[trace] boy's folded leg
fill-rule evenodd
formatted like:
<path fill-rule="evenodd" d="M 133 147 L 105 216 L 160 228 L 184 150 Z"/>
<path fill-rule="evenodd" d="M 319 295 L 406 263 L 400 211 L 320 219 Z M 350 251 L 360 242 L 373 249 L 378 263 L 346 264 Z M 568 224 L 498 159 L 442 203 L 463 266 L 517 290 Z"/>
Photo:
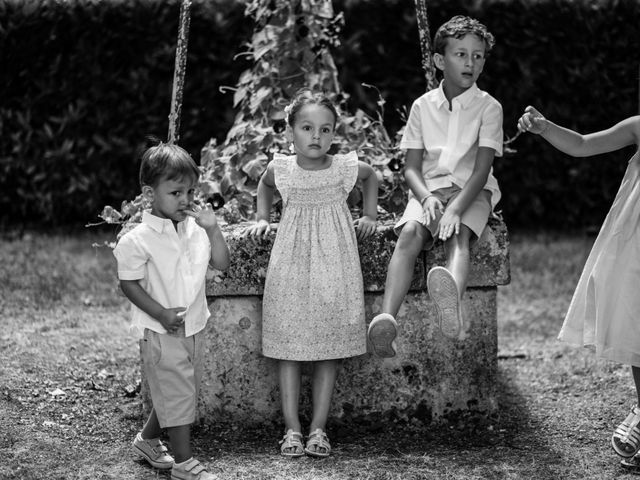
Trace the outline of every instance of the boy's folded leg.
<path fill-rule="evenodd" d="M 140 432 L 138 433 L 133 441 L 132 448 L 135 453 L 146 460 L 150 464 L 154 467 L 160 469 L 170 469 L 174 464 L 174 460 L 172 456 L 168 454 L 167 448 L 159 438 L 149 439 L 143 439 Z"/>
<path fill-rule="evenodd" d="M 194 458 L 192 458 L 180 464 L 174 464 L 171 473 L 171 480 L 218 480 L 219 477 L 207 471 L 205 467 L 199 461 Z"/>
<path fill-rule="evenodd" d="M 458 337 L 463 328 L 463 322 L 459 288 L 455 279 L 452 275 L 446 268 L 437 266 L 431 269 L 428 274 L 427 279 L 427 286 L 429 294 L 435 305 L 440 329 L 445 336 L 452 338 Z"/>
<path fill-rule="evenodd" d="M 396 354 L 396 348 L 395 339 L 397 335 L 397 323 L 393 316 L 387 313 L 382 313 L 373 318 L 368 328 L 367 335 L 369 342 L 375 355 L 384 358 L 394 357 Z"/>

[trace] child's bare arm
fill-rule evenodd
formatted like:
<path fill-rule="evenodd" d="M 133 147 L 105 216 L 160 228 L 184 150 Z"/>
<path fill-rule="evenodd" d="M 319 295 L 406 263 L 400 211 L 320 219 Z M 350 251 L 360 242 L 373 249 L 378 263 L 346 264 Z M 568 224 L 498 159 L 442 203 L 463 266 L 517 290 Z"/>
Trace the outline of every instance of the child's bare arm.
<path fill-rule="evenodd" d="M 630 117 L 607 129 L 584 135 L 572 130 L 558 125 L 548 120 L 534 107 L 528 106 L 518 122 L 519 131 L 526 131 L 540 135 L 557 149 L 572 156 L 579 157 L 591 156 L 616 150 L 632 144 L 638 144 L 640 137 L 640 116 Z"/>
<path fill-rule="evenodd" d="M 210 266 L 218 270 L 226 270 L 229 266 L 230 260 L 228 246 L 218 224 L 216 215 L 212 208 L 211 204 L 207 203 L 204 208 L 195 207 L 195 211 L 186 211 L 187 214 L 195 218 L 196 223 L 205 230 L 209 239 L 211 250 Z"/>
<path fill-rule="evenodd" d="M 406 153 L 404 174 L 405 180 L 415 197 L 421 204 L 425 212 L 427 225 L 436 218 L 435 210 L 443 211 L 443 205 L 429 190 L 426 185 L 422 172 L 422 166 L 424 151 L 423 149 L 408 149 Z"/>
<path fill-rule="evenodd" d="M 479 147 L 473 172 L 459 194 L 448 204 L 440 221 L 439 232 L 439 239 L 445 240 L 454 234 L 458 234 L 460 230 L 460 218 L 465 211 L 485 186 L 492 166 L 495 154 L 495 150 L 489 147 Z"/>
<path fill-rule="evenodd" d="M 260 180 L 257 190 L 256 224 L 249 227 L 245 230 L 244 235 L 247 236 L 258 237 L 262 235 L 266 237 L 271 232 L 270 221 L 270 213 L 273 201 L 275 190 L 275 181 L 273 169 L 273 164 L 269 163 Z"/>
<path fill-rule="evenodd" d="M 361 218 L 356 221 L 357 236 L 360 240 L 368 237 L 375 233 L 376 227 L 378 188 L 378 182 L 376 174 L 373 168 L 366 162 L 358 161 L 358 179 L 363 181 L 363 213 Z"/>
<path fill-rule="evenodd" d="M 175 331 L 184 321 L 183 317 L 186 307 L 165 308 L 156 301 L 143 289 L 138 280 L 120 280 L 120 286 L 125 296 L 137 307 L 161 323 L 164 328 L 170 332 Z"/>

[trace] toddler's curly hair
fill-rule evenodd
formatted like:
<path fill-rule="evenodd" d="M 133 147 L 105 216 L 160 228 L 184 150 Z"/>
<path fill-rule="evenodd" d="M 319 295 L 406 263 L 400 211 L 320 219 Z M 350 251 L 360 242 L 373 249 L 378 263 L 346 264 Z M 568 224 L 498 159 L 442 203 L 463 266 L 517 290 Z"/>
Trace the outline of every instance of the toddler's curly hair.
<path fill-rule="evenodd" d="M 434 37 L 433 47 L 435 53 L 444 54 L 447 38 L 453 37 L 459 39 L 468 34 L 475 35 L 485 42 L 485 55 L 487 55 L 495 44 L 495 38 L 488 30 L 486 26 L 477 20 L 467 16 L 458 15 L 453 17 L 438 28 Z"/>

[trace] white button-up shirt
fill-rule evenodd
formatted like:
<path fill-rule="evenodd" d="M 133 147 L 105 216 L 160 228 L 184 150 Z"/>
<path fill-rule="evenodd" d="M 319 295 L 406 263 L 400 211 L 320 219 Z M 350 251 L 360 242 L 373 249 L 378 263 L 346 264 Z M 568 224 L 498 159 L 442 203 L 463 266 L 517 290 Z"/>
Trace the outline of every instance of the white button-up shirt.
<path fill-rule="evenodd" d="M 206 273 L 211 254 L 210 241 L 205 231 L 190 217 L 179 223 L 176 231 L 171 220 L 160 218 L 144 211 L 141 223 L 121 237 L 113 252 L 117 260 L 117 271 L 119 280 L 139 280 L 142 287 L 153 299 L 166 308 L 186 307 L 187 311 L 184 317 L 185 335 L 191 336 L 204 328 L 210 315 L 206 301 L 205 288 Z M 132 313 L 131 326 L 141 337 L 145 328 L 161 333 L 167 333 L 161 323 L 132 304 Z"/>
<path fill-rule="evenodd" d="M 476 84 L 453 99 L 451 111 L 441 83 L 439 88 L 431 90 L 414 101 L 400 144 L 400 149 L 425 149 L 425 154 L 422 166 L 422 171 L 427 188 L 431 191 L 456 185 L 462 189 L 470 177 L 475 165 L 478 147 L 488 147 L 496 150 L 496 156 L 502 156 L 503 149 L 502 110 L 501 104 L 487 93 L 479 89 Z M 497 181 L 491 170 L 484 188 L 491 192 L 493 208 L 497 204 L 501 196 Z"/>

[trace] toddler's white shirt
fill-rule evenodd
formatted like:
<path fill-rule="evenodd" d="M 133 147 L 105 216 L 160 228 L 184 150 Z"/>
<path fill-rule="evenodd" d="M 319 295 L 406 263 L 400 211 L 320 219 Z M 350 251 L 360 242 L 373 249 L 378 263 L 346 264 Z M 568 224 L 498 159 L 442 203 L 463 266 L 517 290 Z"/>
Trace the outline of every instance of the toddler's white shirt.
<path fill-rule="evenodd" d="M 211 253 L 210 241 L 205 231 L 190 217 L 177 224 L 177 232 L 171 220 L 160 218 L 145 210 L 141 223 L 121 237 L 113 252 L 117 260 L 118 279 L 123 280 L 139 280 L 142 287 L 152 298 L 166 308 L 185 307 L 187 311 L 184 317 L 185 335 L 191 336 L 204 328 L 210 315 L 206 301 L 205 288 L 206 274 Z M 145 327 L 160 333 L 167 333 L 161 323 L 132 304 L 132 313 L 131 326 L 142 337 Z"/>
<path fill-rule="evenodd" d="M 422 167 L 422 171 L 427 187 L 431 191 L 456 185 L 462 188 L 471 176 L 476 161 L 477 151 L 479 146 L 493 148 L 496 152 L 496 156 L 502 156 L 503 149 L 502 108 L 498 101 L 474 85 L 453 99 L 451 112 L 441 83 L 439 87 L 426 93 L 414 101 L 400 144 L 400 149 L 425 149 Z M 501 196 L 497 181 L 491 169 L 485 188 L 492 193 L 491 203 L 494 208 Z"/>

